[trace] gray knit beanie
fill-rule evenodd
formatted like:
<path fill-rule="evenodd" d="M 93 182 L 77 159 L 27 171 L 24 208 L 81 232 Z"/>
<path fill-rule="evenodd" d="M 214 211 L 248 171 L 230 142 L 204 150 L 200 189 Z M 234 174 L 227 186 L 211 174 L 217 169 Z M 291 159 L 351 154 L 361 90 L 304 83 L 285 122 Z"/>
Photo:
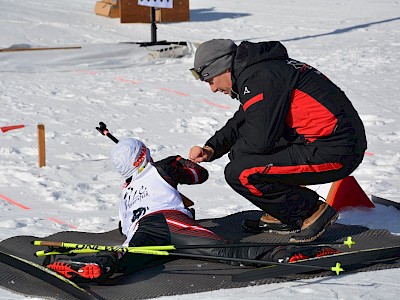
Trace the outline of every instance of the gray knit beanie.
<path fill-rule="evenodd" d="M 229 39 L 212 39 L 214 40 L 207 41 L 201 44 L 197 49 L 195 54 L 194 65 L 194 70 L 201 75 L 200 78 L 202 80 L 207 80 L 212 78 L 218 75 L 231 68 L 232 59 L 233 55 L 237 47 L 233 41 Z"/>

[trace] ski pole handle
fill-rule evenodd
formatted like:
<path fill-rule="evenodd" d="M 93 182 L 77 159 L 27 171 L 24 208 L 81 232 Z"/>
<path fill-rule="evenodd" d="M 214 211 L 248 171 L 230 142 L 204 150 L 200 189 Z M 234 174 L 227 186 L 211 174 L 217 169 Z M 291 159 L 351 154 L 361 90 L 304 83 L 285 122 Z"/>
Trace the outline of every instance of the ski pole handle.
<path fill-rule="evenodd" d="M 30 243 L 36 246 L 41 246 L 58 247 L 63 247 L 63 242 L 49 241 L 33 241 Z"/>
<path fill-rule="evenodd" d="M 99 127 L 96 127 L 96 128 L 101 134 L 106 136 L 110 138 L 110 139 L 116 143 L 117 143 L 120 141 L 116 138 L 111 134 L 110 134 L 108 129 L 107 128 L 106 124 L 102 122 L 99 122 Z"/>

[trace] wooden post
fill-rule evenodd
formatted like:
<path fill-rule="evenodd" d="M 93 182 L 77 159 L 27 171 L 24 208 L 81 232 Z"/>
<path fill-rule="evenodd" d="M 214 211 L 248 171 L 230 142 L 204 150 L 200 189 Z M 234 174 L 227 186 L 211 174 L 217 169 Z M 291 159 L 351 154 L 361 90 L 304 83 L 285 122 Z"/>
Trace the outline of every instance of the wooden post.
<path fill-rule="evenodd" d="M 38 124 L 37 129 L 38 127 L 38 159 L 39 167 L 42 167 L 46 165 L 45 145 L 45 131 L 44 124 Z"/>

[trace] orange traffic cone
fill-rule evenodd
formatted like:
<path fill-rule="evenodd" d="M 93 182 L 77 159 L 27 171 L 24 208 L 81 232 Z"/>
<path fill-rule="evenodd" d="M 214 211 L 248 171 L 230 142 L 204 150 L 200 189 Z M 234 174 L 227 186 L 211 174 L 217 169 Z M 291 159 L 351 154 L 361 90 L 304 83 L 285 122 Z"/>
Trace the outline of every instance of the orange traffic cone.
<path fill-rule="evenodd" d="M 332 183 L 327 197 L 326 202 L 338 211 L 339 211 L 345 207 L 365 207 L 372 208 L 376 206 L 373 203 L 365 193 L 360 186 L 353 176 L 348 176 L 343 179 Z"/>

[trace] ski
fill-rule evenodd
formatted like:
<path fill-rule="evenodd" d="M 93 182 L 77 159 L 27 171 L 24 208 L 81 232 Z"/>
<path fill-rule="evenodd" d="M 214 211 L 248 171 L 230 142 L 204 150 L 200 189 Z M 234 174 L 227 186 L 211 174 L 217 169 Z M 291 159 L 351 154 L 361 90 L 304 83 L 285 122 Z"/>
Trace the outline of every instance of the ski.
<path fill-rule="evenodd" d="M 400 258 L 400 246 L 395 246 L 391 247 L 385 247 L 359 250 L 355 251 L 343 252 L 327 256 L 320 257 L 302 260 L 292 263 L 281 264 L 277 263 L 266 267 L 262 267 L 243 272 L 238 274 L 232 275 L 232 281 L 237 282 L 258 280 L 277 277 L 283 277 L 294 274 L 310 272 L 312 270 L 308 269 L 303 266 L 313 266 L 316 270 L 319 266 L 321 271 L 324 270 L 329 269 L 338 275 L 342 272 L 346 271 L 345 267 L 360 265 L 367 265 L 374 262 L 397 259 Z"/>
<path fill-rule="evenodd" d="M 371 199 L 373 203 L 382 205 L 387 206 L 392 206 L 399 210 L 400 210 L 400 203 L 380 197 L 378 197 L 373 195 L 372 194 Z"/>
<path fill-rule="evenodd" d="M 41 265 L 17 256 L 0 251 L 0 262 L 24 272 L 33 276 L 50 284 L 79 299 L 88 300 L 99 299 L 84 289 L 68 279 L 61 275 Z"/>

